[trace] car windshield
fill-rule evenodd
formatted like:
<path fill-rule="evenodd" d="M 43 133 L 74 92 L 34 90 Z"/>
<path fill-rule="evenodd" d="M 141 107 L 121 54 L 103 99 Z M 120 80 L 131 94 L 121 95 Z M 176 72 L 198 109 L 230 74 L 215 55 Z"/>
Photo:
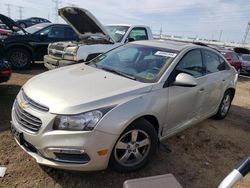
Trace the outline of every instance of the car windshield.
<path fill-rule="evenodd" d="M 242 59 L 245 61 L 249 61 L 250 63 L 250 55 L 242 55 Z"/>
<path fill-rule="evenodd" d="M 166 49 L 135 44 L 127 44 L 117 48 L 99 56 L 91 61 L 88 65 L 108 71 L 125 77 L 143 82 L 156 82 L 160 77 L 164 71 L 166 67 L 168 67 L 177 54 L 177 51 Z"/>
<path fill-rule="evenodd" d="M 105 27 L 111 36 L 115 41 L 116 42 L 121 42 L 121 41 L 123 38 L 129 27 L 127 26 L 107 26 Z"/>
<path fill-rule="evenodd" d="M 28 32 L 28 33 L 33 34 L 42 29 L 48 26 L 48 24 L 37 24 L 35 25 L 24 29 Z M 18 31 L 18 33 L 22 33 L 22 31 Z"/>

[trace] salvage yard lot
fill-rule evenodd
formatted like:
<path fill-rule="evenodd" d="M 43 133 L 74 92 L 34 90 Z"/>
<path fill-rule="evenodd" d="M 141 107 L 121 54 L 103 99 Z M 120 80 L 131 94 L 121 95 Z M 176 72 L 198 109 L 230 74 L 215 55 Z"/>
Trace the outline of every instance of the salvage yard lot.
<path fill-rule="evenodd" d="M 13 73 L 11 79 L 6 83 L 0 85 L 0 166 L 7 166 L 7 172 L 4 178 L 0 178 L 0 187 L 91 187 L 95 187 L 99 188 L 104 187 L 117 188 L 121 188 L 124 181 L 131 178 L 135 178 L 172 173 L 174 174 L 183 187 L 197 188 L 208 187 L 206 188 L 216 187 L 219 183 L 235 166 L 241 159 L 249 153 L 250 147 L 250 78 L 240 77 L 238 82 L 236 95 L 229 113 L 225 120 L 218 121 L 209 119 L 202 122 L 165 141 L 165 143 L 169 144 L 172 150 L 170 154 L 158 152 L 148 165 L 139 171 L 131 173 L 121 174 L 108 170 L 97 172 L 86 173 L 63 171 L 40 166 L 16 144 L 11 135 L 9 130 L 10 124 L 10 113 L 12 104 L 18 92 L 23 84 L 30 78 L 42 72 L 46 71 L 42 64 L 36 64 L 31 66 L 30 70 L 17 72 Z M 237 186 L 241 188 L 250 186 L 250 175 Z"/>

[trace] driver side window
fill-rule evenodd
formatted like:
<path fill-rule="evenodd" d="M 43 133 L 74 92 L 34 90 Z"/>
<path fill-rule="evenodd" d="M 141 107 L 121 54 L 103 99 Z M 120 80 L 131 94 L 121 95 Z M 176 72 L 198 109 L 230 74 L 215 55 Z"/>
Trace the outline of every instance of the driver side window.
<path fill-rule="evenodd" d="M 179 63 L 175 69 L 175 74 L 177 75 L 180 73 L 186 73 L 191 75 L 195 77 L 196 78 L 203 76 L 204 72 L 204 68 L 203 67 L 201 51 L 199 50 L 191 50 L 181 59 Z"/>

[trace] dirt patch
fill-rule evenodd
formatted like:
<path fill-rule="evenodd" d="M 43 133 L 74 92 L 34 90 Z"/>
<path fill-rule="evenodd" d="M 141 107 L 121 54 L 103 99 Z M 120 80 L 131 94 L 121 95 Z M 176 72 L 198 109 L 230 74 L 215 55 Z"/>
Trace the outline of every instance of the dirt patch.
<path fill-rule="evenodd" d="M 35 75 L 44 71 L 43 65 L 34 65 L 30 70 L 21 72 L 14 73 L 8 82 L 0 85 L 0 165 L 7 166 L 7 172 L 4 178 L 0 178 L 0 187 L 85 187 L 83 188 L 95 187 L 99 188 L 104 187 L 117 188 L 122 187 L 123 182 L 128 179 L 158 175 L 169 173 L 173 173 L 176 177 L 183 187 L 198 188 L 209 188 L 218 186 L 219 182 L 234 168 L 237 163 L 249 153 L 250 149 L 250 79 L 244 78 L 240 78 L 238 83 L 236 96 L 229 114 L 225 120 L 218 121 L 210 119 L 204 121 L 169 139 L 164 142 L 170 145 L 173 152 L 169 154 L 158 152 L 147 166 L 137 172 L 121 174 L 112 171 L 108 169 L 104 171 L 87 173 L 72 172 L 54 169 L 40 166 L 15 143 L 12 136 L 9 131 L 10 111 L 15 97 L 23 84 L 30 78 Z M 238 188 L 249 187 L 250 183 L 250 175 L 238 185 Z"/>

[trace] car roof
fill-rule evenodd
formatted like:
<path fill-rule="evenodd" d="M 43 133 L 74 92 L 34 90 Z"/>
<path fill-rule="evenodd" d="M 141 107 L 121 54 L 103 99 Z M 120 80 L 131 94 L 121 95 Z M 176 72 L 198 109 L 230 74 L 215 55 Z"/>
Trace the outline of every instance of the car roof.
<path fill-rule="evenodd" d="M 34 25 L 37 26 L 43 26 L 44 27 L 52 25 L 59 25 L 66 26 L 70 27 L 70 26 L 66 24 L 56 23 L 41 23 Z"/>
<path fill-rule="evenodd" d="M 138 44 L 148 46 L 161 48 L 170 49 L 178 51 L 182 51 L 184 48 L 191 47 L 196 47 L 194 46 L 198 47 L 199 45 L 194 44 L 190 43 L 179 42 L 175 41 L 165 40 L 143 40 L 141 41 L 136 41 L 131 43 L 136 44 Z"/>
<path fill-rule="evenodd" d="M 120 26 L 133 27 L 145 27 L 145 28 L 149 26 L 143 25 L 129 24 L 108 24 L 104 26 Z"/>

